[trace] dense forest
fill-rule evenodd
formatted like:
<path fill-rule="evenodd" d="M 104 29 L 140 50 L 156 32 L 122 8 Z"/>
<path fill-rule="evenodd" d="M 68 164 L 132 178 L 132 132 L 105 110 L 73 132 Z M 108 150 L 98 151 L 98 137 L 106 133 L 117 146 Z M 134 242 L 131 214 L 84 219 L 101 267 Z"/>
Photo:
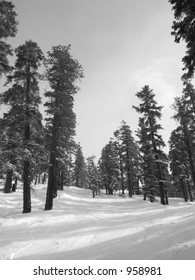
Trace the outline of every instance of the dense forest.
<path fill-rule="evenodd" d="M 186 52 L 183 58 L 183 74 L 181 78 L 183 85 L 183 92 L 181 96 L 176 98 L 172 106 L 176 127 L 171 133 L 169 141 L 169 154 L 164 153 L 165 143 L 161 134 L 162 127 L 160 122 L 162 115 L 162 106 L 157 101 L 154 90 L 148 85 L 144 85 L 135 94 L 139 102 L 139 106 L 133 106 L 128 110 L 135 110 L 139 117 L 137 129 L 134 135 L 127 120 L 119 120 L 119 125 L 102 148 L 101 155 L 97 162 L 93 156 L 84 159 L 81 143 L 76 143 L 74 137 L 76 133 L 76 115 L 74 111 L 74 97 L 79 91 L 79 83 L 84 76 L 83 66 L 71 55 L 71 45 L 64 46 L 60 45 L 54 46 L 44 55 L 37 42 L 27 41 L 13 50 L 11 45 L 7 44 L 7 39 L 15 36 L 18 30 L 17 14 L 14 6 L 11 2 L 0 0 L 0 77 L 6 77 L 6 90 L 0 93 L 0 105 L 8 108 L 0 120 L 0 177 L 4 182 L 4 193 L 16 192 L 18 180 L 23 183 L 23 213 L 31 213 L 31 200 L 32 184 L 35 189 L 37 183 L 47 183 L 45 210 L 53 209 L 53 200 L 57 195 L 58 190 L 63 190 L 63 187 L 73 185 L 79 188 L 90 188 L 94 197 L 104 190 L 108 196 L 118 192 L 121 197 L 126 196 L 143 195 L 144 200 L 148 199 L 152 203 L 158 201 L 164 205 L 169 204 L 169 197 L 181 197 L 186 201 L 195 201 L 195 91 L 193 83 L 195 64 L 195 1 L 169 0 L 174 14 L 174 19 L 172 27 L 172 35 L 178 44 L 182 39 L 186 44 Z M 40 81 L 47 81 L 49 88 L 44 94 L 47 101 L 44 105 L 46 118 L 43 119 L 43 114 L 40 110 L 41 98 Z M 9 57 L 14 54 L 15 59 L 14 66 L 10 65 Z"/>

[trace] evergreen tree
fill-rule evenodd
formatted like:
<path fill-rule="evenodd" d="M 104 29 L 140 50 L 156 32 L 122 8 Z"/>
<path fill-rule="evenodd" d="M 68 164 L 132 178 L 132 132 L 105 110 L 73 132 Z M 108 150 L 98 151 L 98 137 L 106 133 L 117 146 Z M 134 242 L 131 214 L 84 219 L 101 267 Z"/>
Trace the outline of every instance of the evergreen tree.
<path fill-rule="evenodd" d="M 148 136 L 148 127 L 146 126 L 146 122 L 144 118 L 139 118 L 139 123 L 137 133 L 137 135 L 139 139 L 138 144 L 139 142 L 140 152 L 140 165 L 141 175 L 142 189 L 145 201 L 148 196 L 150 202 L 154 202 L 156 194 L 157 196 L 158 194 L 158 173 L 156 163 L 150 138 Z"/>
<path fill-rule="evenodd" d="M 184 135 L 184 139 L 187 150 L 188 158 L 189 160 L 192 177 L 192 179 L 194 187 L 195 187 L 195 152 L 194 154 L 195 146 L 195 136 L 194 117 L 194 113 L 192 110 L 191 103 L 190 105 L 188 101 L 183 95 L 181 98 L 177 97 L 173 106 L 175 110 L 174 119 L 176 119 L 180 124 Z"/>
<path fill-rule="evenodd" d="M 120 137 L 120 131 L 118 130 L 117 129 L 114 133 L 115 139 L 114 143 L 116 151 L 117 151 L 118 157 L 120 176 L 118 177 L 120 177 L 121 195 L 124 196 L 125 196 L 125 169 L 123 160 L 122 149 L 122 143 Z"/>
<path fill-rule="evenodd" d="M 37 71 L 43 58 L 42 52 L 36 43 L 31 41 L 27 41 L 22 45 L 15 49 L 16 57 L 16 62 L 11 74 L 7 78 L 7 84 L 12 86 L 5 92 L 2 97 L 3 102 L 11 107 L 10 110 L 4 117 L 8 131 L 7 135 L 9 144 L 11 142 L 11 149 L 23 145 L 22 152 L 18 154 L 22 157 L 23 161 L 23 213 L 31 212 L 31 204 L 30 185 L 32 178 L 30 170 L 33 157 L 34 136 L 33 135 L 31 129 L 35 127 L 35 131 L 37 131 L 40 125 L 42 117 L 38 110 L 38 106 L 40 102 L 38 82 L 39 74 Z M 11 152 L 10 156 L 13 160 L 13 155 L 10 149 L 7 149 Z M 23 136 L 21 141 L 21 133 L 23 130 Z M 16 137 L 14 141 L 14 136 Z"/>
<path fill-rule="evenodd" d="M 95 156 L 91 156 L 86 159 L 87 176 L 88 180 L 88 188 L 92 190 L 93 196 L 94 198 L 96 193 L 97 194 L 98 194 L 100 190 L 100 178 L 99 174 L 98 169 L 94 161 L 95 160 Z"/>
<path fill-rule="evenodd" d="M 186 82 L 183 92 L 183 96 L 185 97 L 185 102 L 188 103 L 189 107 L 193 117 L 192 117 L 194 120 L 195 116 L 195 90 L 193 86 L 190 82 Z"/>
<path fill-rule="evenodd" d="M 50 84 L 51 90 L 46 92 L 45 96 L 49 98 L 49 100 L 45 105 L 47 108 L 46 112 L 51 116 L 47 118 L 47 126 L 50 126 L 51 132 L 50 158 L 49 167 L 49 172 L 47 192 L 45 207 L 45 210 L 50 210 L 53 206 L 53 199 L 56 195 L 57 184 L 56 179 L 56 172 L 57 170 L 59 150 L 61 146 L 62 139 L 66 138 L 66 143 L 70 141 L 75 132 L 76 117 L 73 111 L 74 99 L 74 94 L 76 94 L 79 88 L 76 83 L 79 79 L 83 77 L 83 71 L 77 60 L 73 59 L 70 53 L 70 45 L 68 46 L 59 46 L 53 47 L 51 52 L 48 52 L 48 57 L 45 61 L 46 71 L 46 75 L 48 80 Z"/>
<path fill-rule="evenodd" d="M 172 34 L 175 38 L 175 42 L 178 43 L 182 40 L 184 40 L 186 44 L 186 55 L 182 58 L 184 65 L 184 70 L 186 70 L 186 73 L 184 74 L 184 78 L 190 79 L 194 76 L 195 62 L 195 24 L 194 17 L 195 19 L 195 1 L 191 0 L 168 0 L 171 4 L 174 11 L 174 15 L 175 19 L 173 22 L 172 29 Z"/>
<path fill-rule="evenodd" d="M 5 112 L 1 124 L 1 134 L 0 138 L 1 145 L 1 149 L 2 155 L 1 153 L 2 168 L 6 174 L 6 178 L 4 190 L 5 193 L 10 193 L 12 186 L 12 181 L 14 172 L 19 168 L 18 160 L 21 154 L 23 149 L 22 144 L 24 144 L 22 140 L 23 139 L 24 131 L 22 125 L 24 125 L 24 114 L 25 110 L 24 106 L 23 101 L 24 96 L 22 96 L 22 87 L 18 85 L 14 85 L 14 86 L 2 94 L 1 95 L 1 102 L 4 104 L 9 105 L 10 108 L 6 114 Z M 21 174 L 21 169 L 20 172 Z"/>
<path fill-rule="evenodd" d="M 6 39 L 10 37 L 14 37 L 16 35 L 17 31 L 17 24 L 16 17 L 17 15 L 14 9 L 15 7 L 11 2 L 2 0 L 0 2 L 0 54 L 1 52 L 0 59 L 0 76 L 4 73 L 8 72 L 11 68 L 9 65 L 8 56 L 8 55 L 12 55 L 12 50 L 10 45 L 5 42 Z"/>
<path fill-rule="evenodd" d="M 127 186 L 129 194 L 129 198 L 130 196 L 131 198 L 135 191 L 139 186 L 138 179 L 137 174 L 138 176 L 138 148 L 132 135 L 130 128 L 126 123 L 126 122 L 122 121 L 121 126 L 118 131 L 117 130 L 114 134 L 117 138 L 119 142 L 119 144 L 120 150 L 119 148 L 120 157 L 124 167 L 123 170 L 123 174 L 125 170 Z"/>
<path fill-rule="evenodd" d="M 138 107 L 134 106 L 133 107 L 137 112 L 141 114 L 144 120 L 144 124 L 146 129 L 145 133 L 146 133 L 145 137 L 147 137 L 147 142 L 150 141 L 152 150 L 152 155 L 155 159 L 158 176 L 159 191 L 161 202 L 161 204 L 168 204 L 167 192 L 165 184 L 164 171 L 163 173 L 164 165 L 167 163 L 163 160 L 164 154 L 162 149 L 165 145 L 161 135 L 160 135 L 158 131 L 162 129 L 161 125 L 156 121 L 161 118 L 161 114 L 162 106 L 157 106 L 157 102 L 156 102 L 154 93 L 148 86 L 144 86 L 141 91 L 135 95 L 140 99 L 141 103 Z"/>
<path fill-rule="evenodd" d="M 86 188 L 87 186 L 87 174 L 86 165 L 82 150 L 82 147 L 78 143 L 75 156 L 74 171 L 74 183 L 76 187 L 81 188 Z"/>
<path fill-rule="evenodd" d="M 73 157 L 74 153 L 69 153 L 67 156 L 66 164 L 65 165 L 63 171 L 63 180 L 65 185 L 69 186 L 73 185 L 74 181 L 74 164 Z"/>
<path fill-rule="evenodd" d="M 31 176 L 32 180 L 36 180 L 39 178 L 38 182 L 41 183 L 41 175 L 44 174 L 43 176 L 42 183 L 44 183 L 48 165 L 48 153 L 45 147 L 46 146 L 45 141 L 45 128 L 43 125 L 42 120 L 42 116 L 40 112 L 39 113 L 38 111 L 36 116 L 34 116 L 34 120 L 36 120 L 36 122 L 31 122 L 31 143 L 32 141 L 31 148 L 32 159 L 31 164 Z"/>
<path fill-rule="evenodd" d="M 68 127 L 64 127 L 63 129 L 62 127 L 58 140 L 58 147 L 56 153 L 56 185 L 57 187 L 55 196 L 57 196 L 57 190 L 63 190 L 64 180 L 64 172 L 70 168 L 70 155 L 75 154 L 76 146 L 77 146 L 75 142 L 73 137 L 74 135 L 73 131 L 71 131 Z"/>
<path fill-rule="evenodd" d="M 188 156 L 187 147 L 185 143 L 185 136 L 183 132 L 182 126 L 178 126 L 177 129 L 173 130 L 169 141 L 170 148 L 169 155 L 170 165 L 170 169 L 172 173 L 173 182 L 174 186 L 174 194 L 177 196 L 181 194 L 182 197 L 183 195 L 184 200 L 187 201 L 189 197 L 191 202 L 193 199 L 190 183 L 191 179 L 190 164 Z"/>
<path fill-rule="evenodd" d="M 108 144 L 103 148 L 101 153 L 101 157 L 98 163 L 99 165 L 99 170 L 101 178 L 102 183 L 106 190 L 106 194 L 112 195 L 114 189 L 118 189 L 119 181 L 119 175 L 120 171 L 119 166 L 118 154 L 115 143 L 111 139 Z"/>

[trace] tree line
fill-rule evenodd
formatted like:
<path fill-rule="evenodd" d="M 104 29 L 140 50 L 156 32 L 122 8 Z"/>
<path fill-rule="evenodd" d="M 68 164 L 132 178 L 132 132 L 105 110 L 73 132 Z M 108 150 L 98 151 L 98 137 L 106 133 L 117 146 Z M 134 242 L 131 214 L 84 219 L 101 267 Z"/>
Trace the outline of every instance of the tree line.
<path fill-rule="evenodd" d="M 93 164 L 96 169 L 89 177 L 87 174 L 88 161 L 86 164 L 82 155 L 82 170 L 86 170 L 86 172 L 78 173 L 77 186 L 82 187 L 88 178 L 90 187 L 93 188 L 105 189 L 107 194 L 112 195 L 115 190 L 120 190 L 120 195 L 124 196 L 126 189 L 130 198 L 135 194 L 143 194 L 144 200 L 148 198 L 150 202 L 156 201 L 157 197 L 160 197 L 160 203 L 164 205 L 169 204 L 168 197 L 183 197 L 185 201 L 193 201 L 195 197 L 195 151 L 195 127 L 194 122 L 195 114 L 193 101 L 195 97 L 195 90 L 192 85 L 188 83 L 184 89 L 182 97 L 176 97 L 173 106 L 173 117 L 176 121 L 176 128 L 171 133 L 169 141 L 169 152 L 167 155 L 162 148 L 166 147 L 161 134 L 162 127 L 160 121 L 162 114 L 161 112 L 163 107 L 158 105 L 153 90 L 148 86 L 144 86 L 141 91 L 136 94 L 140 102 L 139 106 L 132 106 L 139 113 L 139 121 L 136 133 L 137 139 L 136 141 L 129 126 L 126 122 L 122 121 L 120 126 L 113 134 L 108 144 L 103 147 L 100 158 L 97 165 Z"/>
<path fill-rule="evenodd" d="M 0 105 L 8 107 L 0 121 L 0 176 L 5 178 L 4 192 L 8 193 L 16 190 L 18 178 L 23 184 L 23 213 L 31 213 L 31 184 L 41 180 L 45 183 L 47 177 L 47 188 L 45 210 L 53 209 L 53 200 L 57 195 L 57 190 L 62 190 L 64 185 L 74 185 L 81 188 L 91 188 L 94 197 L 101 189 L 105 189 L 106 194 L 110 195 L 119 190 L 121 196 L 125 196 L 126 190 L 130 198 L 136 194 L 143 194 L 143 198 L 153 202 L 160 196 L 160 203 L 164 205 L 169 203 L 168 197 L 183 197 L 185 201 L 193 201 L 195 197 L 195 155 L 194 151 L 195 139 L 195 90 L 191 81 L 194 74 L 194 57 L 195 5 L 193 1 L 169 0 L 174 11 L 173 34 L 177 43 L 182 39 L 186 41 L 186 54 L 183 60 L 185 73 L 182 77 L 183 85 L 183 92 L 181 97 L 176 97 L 173 106 L 173 117 L 176 121 L 176 128 L 171 133 L 169 143 L 169 154 L 165 153 L 163 149 L 165 145 L 161 133 L 162 127 L 160 123 L 163 107 L 157 103 L 155 94 L 149 85 L 145 85 L 136 95 L 140 105 L 132 107 L 139 115 L 138 127 L 135 133 L 138 140 L 135 139 L 129 125 L 124 120 L 114 132 L 110 140 L 102 149 L 100 158 L 96 164 L 93 156 L 84 159 L 81 145 L 75 142 L 74 138 L 76 131 L 76 116 L 73 109 L 75 95 L 79 90 L 78 82 L 84 77 L 82 65 L 71 55 L 71 46 L 55 46 L 45 55 L 36 42 L 30 40 L 19 46 L 14 51 L 7 42 L 7 38 L 16 36 L 18 23 L 14 5 L 9 1 L 0 0 L 0 76 L 4 75 L 6 79 L 6 90 L 0 94 Z M 39 84 L 41 80 L 48 81 L 49 87 L 44 94 L 46 98 L 45 109 L 46 117 L 44 121 L 39 108 L 41 101 Z M 14 53 L 15 61 L 14 66 L 10 66 L 8 57 Z"/>

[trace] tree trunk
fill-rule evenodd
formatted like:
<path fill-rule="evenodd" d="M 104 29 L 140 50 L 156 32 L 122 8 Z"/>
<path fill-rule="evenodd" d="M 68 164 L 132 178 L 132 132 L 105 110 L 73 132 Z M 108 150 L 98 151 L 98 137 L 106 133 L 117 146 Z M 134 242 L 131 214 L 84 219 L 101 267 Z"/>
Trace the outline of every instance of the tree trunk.
<path fill-rule="evenodd" d="M 189 180 L 186 180 L 187 188 L 189 196 L 191 202 L 193 202 L 193 198 L 190 184 Z"/>
<path fill-rule="evenodd" d="M 45 210 L 51 210 L 53 207 L 53 203 L 54 193 L 56 188 L 56 184 L 55 167 L 55 151 L 51 152 L 50 157 L 49 171 L 48 178 L 48 182 L 47 193 L 46 197 Z"/>
<path fill-rule="evenodd" d="M 167 191 L 166 188 L 166 186 L 164 190 L 165 196 L 165 200 L 167 206 L 169 204 Z"/>
<path fill-rule="evenodd" d="M 42 183 L 41 182 L 41 173 L 39 173 L 38 176 L 38 184 Z"/>
<path fill-rule="evenodd" d="M 35 182 L 34 185 L 36 185 L 38 180 L 38 176 L 36 174 L 35 178 Z"/>
<path fill-rule="evenodd" d="M 108 195 L 108 184 L 106 182 L 105 187 L 106 191 L 106 195 Z"/>
<path fill-rule="evenodd" d="M 18 178 L 15 178 L 15 188 L 17 189 Z"/>
<path fill-rule="evenodd" d="M 184 179 L 181 169 L 179 169 L 180 177 L 180 182 L 181 188 L 183 195 L 184 201 L 187 202 L 188 200 L 188 198 L 185 184 L 184 183 Z"/>
<path fill-rule="evenodd" d="M 186 203 L 188 200 L 188 198 L 185 186 L 183 178 L 180 179 L 182 191 L 184 200 Z"/>
<path fill-rule="evenodd" d="M 132 189 L 132 184 L 130 171 L 129 169 L 127 173 L 128 183 L 128 187 L 129 197 L 132 198 L 132 192 L 133 194 Z"/>
<path fill-rule="evenodd" d="M 61 167 L 59 163 L 60 162 L 56 162 L 56 187 L 57 187 L 55 192 L 54 197 L 57 197 L 57 190 L 61 190 Z"/>
<path fill-rule="evenodd" d="M 13 169 L 9 169 L 7 172 L 6 176 L 6 180 L 4 189 L 4 193 L 10 193 L 12 188 L 12 183 Z"/>
<path fill-rule="evenodd" d="M 190 164 L 192 177 L 194 188 L 195 186 L 195 167 L 193 157 L 194 152 L 192 147 L 190 138 L 190 134 L 188 130 L 187 126 L 184 121 L 182 121 L 183 129 L 184 129 L 185 141 L 187 148 L 188 156 Z"/>
<path fill-rule="evenodd" d="M 29 159 L 25 159 L 24 161 L 23 170 L 23 213 L 27 213 L 31 212 L 31 202 L 30 183 L 30 161 Z M 30 138 L 30 114 L 29 110 L 30 100 L 30 78 L 28 75 L 27 79 L 26 92 L 26 116 L 25 131 L 24 133 L 25 145 L 27 149 L 29 144 Z M 30 69 L 28 67 L 28 74 Z"/>
<path fill-rule="evenodd" d="M 132 180 L 131 175 L 131 167 L 130 156 L 129 152 L 128 139 L 126 134 L 126 159 L 127 173 L 128 189 L 129 193 L 129 197 L 132 198 L 133 192 Z"/>
<path fill-rule="evenodd" d="M 123 168 L 121 163 L 120 165 L 120 169 L 121 183 L 122 195 L 125 195 L 125 191 L 124 193 L 125 190 L 124 185 L 124 181 Z"/>
<path fill-rule="evenodd" d="M 15 192 L 17 188 L 17 179 L 16 177 L 14 184 L 12 186 L 12 192 Z"/>
<path fill-rule="evenodd" d="M 30 180 L 29 176 L 30 172 L 30 162 L 27 160 L 24 161 L 23 176 L 23 213 L 27 213 L 31 212 L 31 199 L 30 184 Z"/>
<path fill-rule="evenodd" d="M 162 181 L 159 181 L 160 193 L 161 204 L 163 205 L 167 204 L 165 202 L 164 189 L 164 185 Z"/>
<path fill-rule="evenodd" d="M 43 185 L 46 181 L 46 174 L 45 171 L 42 179 L 42 183 Z"/>
<path fill-rule="evenodd" d="M 108 189 L 108 193 L 109 195 L 113 195 L 113 190 L 109 185 Z"/>
<path fill-rule="evenodd" d="M 152 122 L 150 114 L 150 111 L 149 114 L 149 120 L 151 131 L 151 138 L 155 157 L 157 166 L 159 173 L 159 184 L 160 194 L 161 204 L 163 205 L 167 204 L 165 202 L 164 185 L 163 180 L 164 182 L 163 178 L 164 180 L 162 173 L 161 165 L 159 161 L 158 151 L 156 145 L 156 143 L 154 135 L 154 131 Z"/>
<path fill-rule="evenodd" d="M 60 180 L 61 178 L 60 183 L 60 190 L 63 190 L 64 174 L 64 170 L 63 165 L 61 169 Z"/>
<path fill-rule="evenodd" d="M 52 139 L 50 153 L 50 159 L 49 168 L 48 181 L 47 192 L 46 197 L 45 210 L 51 210 L 53 207 L 53 201 L 54 195 L 56 188 L 56 156 L 57 148 L 56 150 L 57 142 L 57 131 L 58 119 L 56 114 L 55 113 L 54 118 L 52 132 Z"/>

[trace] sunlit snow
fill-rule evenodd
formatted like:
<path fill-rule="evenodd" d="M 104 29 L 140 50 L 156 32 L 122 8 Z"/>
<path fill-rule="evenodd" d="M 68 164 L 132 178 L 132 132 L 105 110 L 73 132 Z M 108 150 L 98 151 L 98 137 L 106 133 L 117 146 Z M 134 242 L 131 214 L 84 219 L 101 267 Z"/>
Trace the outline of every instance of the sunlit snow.
<path fill-rule="evenodd" d="M 64 187 L 64 191 L 58 191 L 58 196 L 54 201 L 54 206 L 52 211 L 44 211 L 44 207 L 46 191 L 46 185 L 36 185 L 32 194 L 32 212 L 29 214 L 22 214 L 22 189 L 20 186 L 15 193 L 5 194 L 1 191 L 0 194 L 0 259 L 98 259 L 167 259 L 195 259 L 195 203 L 190 202 L 186 203 L 181 199 L 175 198 L 170 199 L 170 205 L 163 206 L 159 202 L 151 203 L 143 200 L 142 196 L 135 196 L 131 199 L 127 197 L 122 197 L 117 194 L 112 196 L 107 196 L 103 193 L 93 198 L 90 190 L 73 187 Z"/>

